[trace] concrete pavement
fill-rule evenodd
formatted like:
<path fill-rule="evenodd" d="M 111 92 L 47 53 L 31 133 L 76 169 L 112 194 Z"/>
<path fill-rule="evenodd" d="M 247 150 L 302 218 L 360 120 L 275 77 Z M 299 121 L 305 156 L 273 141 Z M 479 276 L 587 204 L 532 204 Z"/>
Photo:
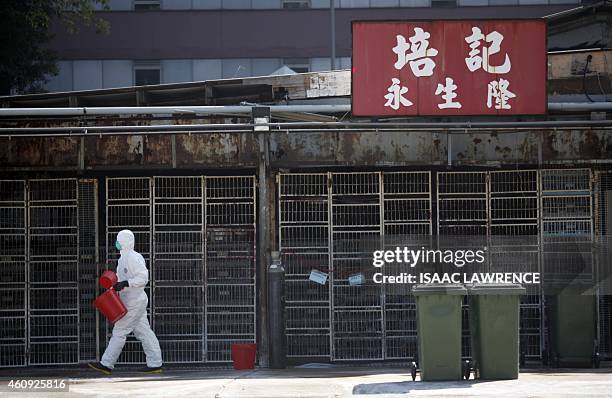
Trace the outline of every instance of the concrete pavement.
<path fill-rule="evenodd" d="M 221 398 L 329 398 L 352 397 L 370 398 L 407 397 L 612 397 L 612 369 L 587 370 L 567 370 L 560 372 L 534 371 L 522 372 L 518 380 L 500 381 L 482 381 L 430 382 L 411 381 L 408 368 L 392 367 L 344 367 L 336 365 L 331 367 L 307 368 L 291 368 L 284 370 L 259 369 L 250 371 L 236 371 L 232 369 L 167 369 L 162 375 L 143 375 L 127 370 L 116 370 L 111 378 L 83 369 L 40 369 L 12 370 L 4 369 L 0 374 L 1 385 L 6 385 L 11 378 L 66 378 L 70 384 L 70 392 L 38 392 L 0 393 L 1 397 L 33 398 L 50 397 L 90 398 L 101 397 L 107 398 L 128 396 L 135 398 L 188 397 Z"/>

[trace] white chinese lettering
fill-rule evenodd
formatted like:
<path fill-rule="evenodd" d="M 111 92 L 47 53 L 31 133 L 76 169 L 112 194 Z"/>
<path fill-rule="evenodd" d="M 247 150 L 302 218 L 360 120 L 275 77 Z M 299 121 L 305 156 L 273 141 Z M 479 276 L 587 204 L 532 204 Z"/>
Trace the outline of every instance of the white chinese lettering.
<path fill-rule="evenodd" d="M 479 28 L 475 27 L 472 27 L 472 34 L 465 38 L 471 49 L 465 61 L 468 68 L 471 72 L 473 72 L 481 68 L 489 73 L 504 74 L 509 72 L 511 68 L 511 62 L 507 53 L 505 55 L 505 59 L 503 65 L 494 66 L 490 64 L 489 59 L 490 56 L 497 53 L 501 50 L 501 43 L 504 39 L 503 35 L 496 31 L 494 31 L 484 36 Z M 479 48 L 481 44 L 480 40 L 484 40 L 488 43 L 492 44 L 488 47 L 483 47 L 481 57 Z"/>
<path fill-rule="evenodd" d="M 408 107 L 414 104 L 403 96 L 403 95 L 408 93 L 408 88 L 404 86 L 400 86 L 401 83 L 399 79 L 395 78 L 392 78 L 392 85 L 387 89 L 388 93 L 384 97 L 387 101 L 384 106 L 389 107 L 395 110 L 399 109 L 401 105 Z"/>
<path fill-rule="evenodd" d="M 508 91 L 509 81 L 500 78 L 499 81 L 491 81 L 488 85 L 487 103 L 487 107 L 491 108 L 493 105 L 495 109 L 511 109 L 511 105 L 507 102 L 510 98 L 514 98 L 517 96 L 509 90 Z"/>
<path fill-rule="evenodd" d="M 438 108 L 441 109 L 455 108 L 457 109 L 461 108 L 461 102 L 454 102 L 453 99 L 457 97 L 455 90 L 457 89 L 457 85 L 455 85 L 453 79 L 447 77 L 445 80 L 445 84 L 438 84 L 435 95 L 443 94 L 442 97 L 445 101 L 444 103 L 438 104 Z"/>
<path fill-rule="evenodd" d="M 473 72 L 481 68 L 482 66 L 482 58 L 480 55 L 480 50 L 478 49 L 480 46 L 480 40 L 484 40 L 484 36 L 479 28 L 475 27 L 472 27 L 472 34 L 464 39 L 469 45 L 471 50 L 468 55 L 469 55 L 465 60 L 467 66 L 470 71 Z"/>
<path fill-rule="evenodd" d="M 438 50 L 434 48 L 429 48 L 429 42 L 430 34 L 422 29 L 423 28 L 414 28 L 415 34 L 409 38 L 410 44 L 407 43 L 405 37 L 401 35 L 396 35 L 397 45 L 392 49 L 397 55 L 397 60 L 394 65 L 397 70 L 401 70 L 408 62 L 413 73 L 416 77 L 427 76 L 431 76 L 436 65 L 430 57 L 434 57 L 438 54 Z"/>

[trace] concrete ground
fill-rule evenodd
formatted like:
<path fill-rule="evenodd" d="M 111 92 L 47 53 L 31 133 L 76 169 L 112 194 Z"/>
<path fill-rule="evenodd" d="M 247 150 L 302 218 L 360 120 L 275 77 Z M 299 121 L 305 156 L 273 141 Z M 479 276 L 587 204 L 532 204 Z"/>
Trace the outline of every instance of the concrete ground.
<path fill-rule="evenodd" d="M 129 370 L 117 369 L 112 376 L 105 376 L 84 368 L 62 369 L 3 369 L 0 373 L 0 391 L 7 391 L 5 387 L 10 379 L 21 378 L 63 378 L 69 381 L 70 392 L 20 392 L 16 393 L 0 392 L 1 397 L 33 398 L 50 397 L 92 398 L 96 397 L 169 398 L 185 397 L 224 398 L 318 398 L 355 397 L 369 398 L 404 397 L 608 397 L 612 397 L 612 369 L 586 370 L 572 369 L 552 372 L 539 370 L 521 372 L 519 380 L 499 381 L 481 381 L 429 382 L 412 381 L 408 368 L 388 367 L 344 367 L 336 365 L 305 368 L 289 368 L 285 370 L 258 369 L 249 371 L 236 371 L 232 369 L 175 369 L 171 368 L 158 375 L 142 375 Z"/>

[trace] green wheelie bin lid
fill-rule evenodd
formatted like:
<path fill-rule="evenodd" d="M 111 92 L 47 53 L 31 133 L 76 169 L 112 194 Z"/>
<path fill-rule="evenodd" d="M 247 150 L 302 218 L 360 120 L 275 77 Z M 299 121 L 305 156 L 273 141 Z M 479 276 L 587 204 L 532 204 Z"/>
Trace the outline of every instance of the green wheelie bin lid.
<path fill-rule="evenodd" d="M 519 284 L 475 284 L 467 286 L 467 289 L 470 295 L 524 295 L 527 289 Z"/>
<path fill-rule="evenodd" d="M 459 284 L 420 284 L 413 287 L 412 291 L 415 296 L 426 295 L 467 295 L 467 289 L 463 285 Z"/>

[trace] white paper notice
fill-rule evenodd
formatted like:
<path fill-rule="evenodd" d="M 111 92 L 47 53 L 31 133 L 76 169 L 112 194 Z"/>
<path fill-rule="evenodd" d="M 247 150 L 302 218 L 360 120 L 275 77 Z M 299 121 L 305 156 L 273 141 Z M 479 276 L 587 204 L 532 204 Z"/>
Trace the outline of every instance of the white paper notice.
<path fill-rule="evenodd" d="M 329 275 L 325 273 L 317 270 L 312 269 L 310 275 L 309 280 L 322 285 L 326 285 L 325 284 Z"/>

